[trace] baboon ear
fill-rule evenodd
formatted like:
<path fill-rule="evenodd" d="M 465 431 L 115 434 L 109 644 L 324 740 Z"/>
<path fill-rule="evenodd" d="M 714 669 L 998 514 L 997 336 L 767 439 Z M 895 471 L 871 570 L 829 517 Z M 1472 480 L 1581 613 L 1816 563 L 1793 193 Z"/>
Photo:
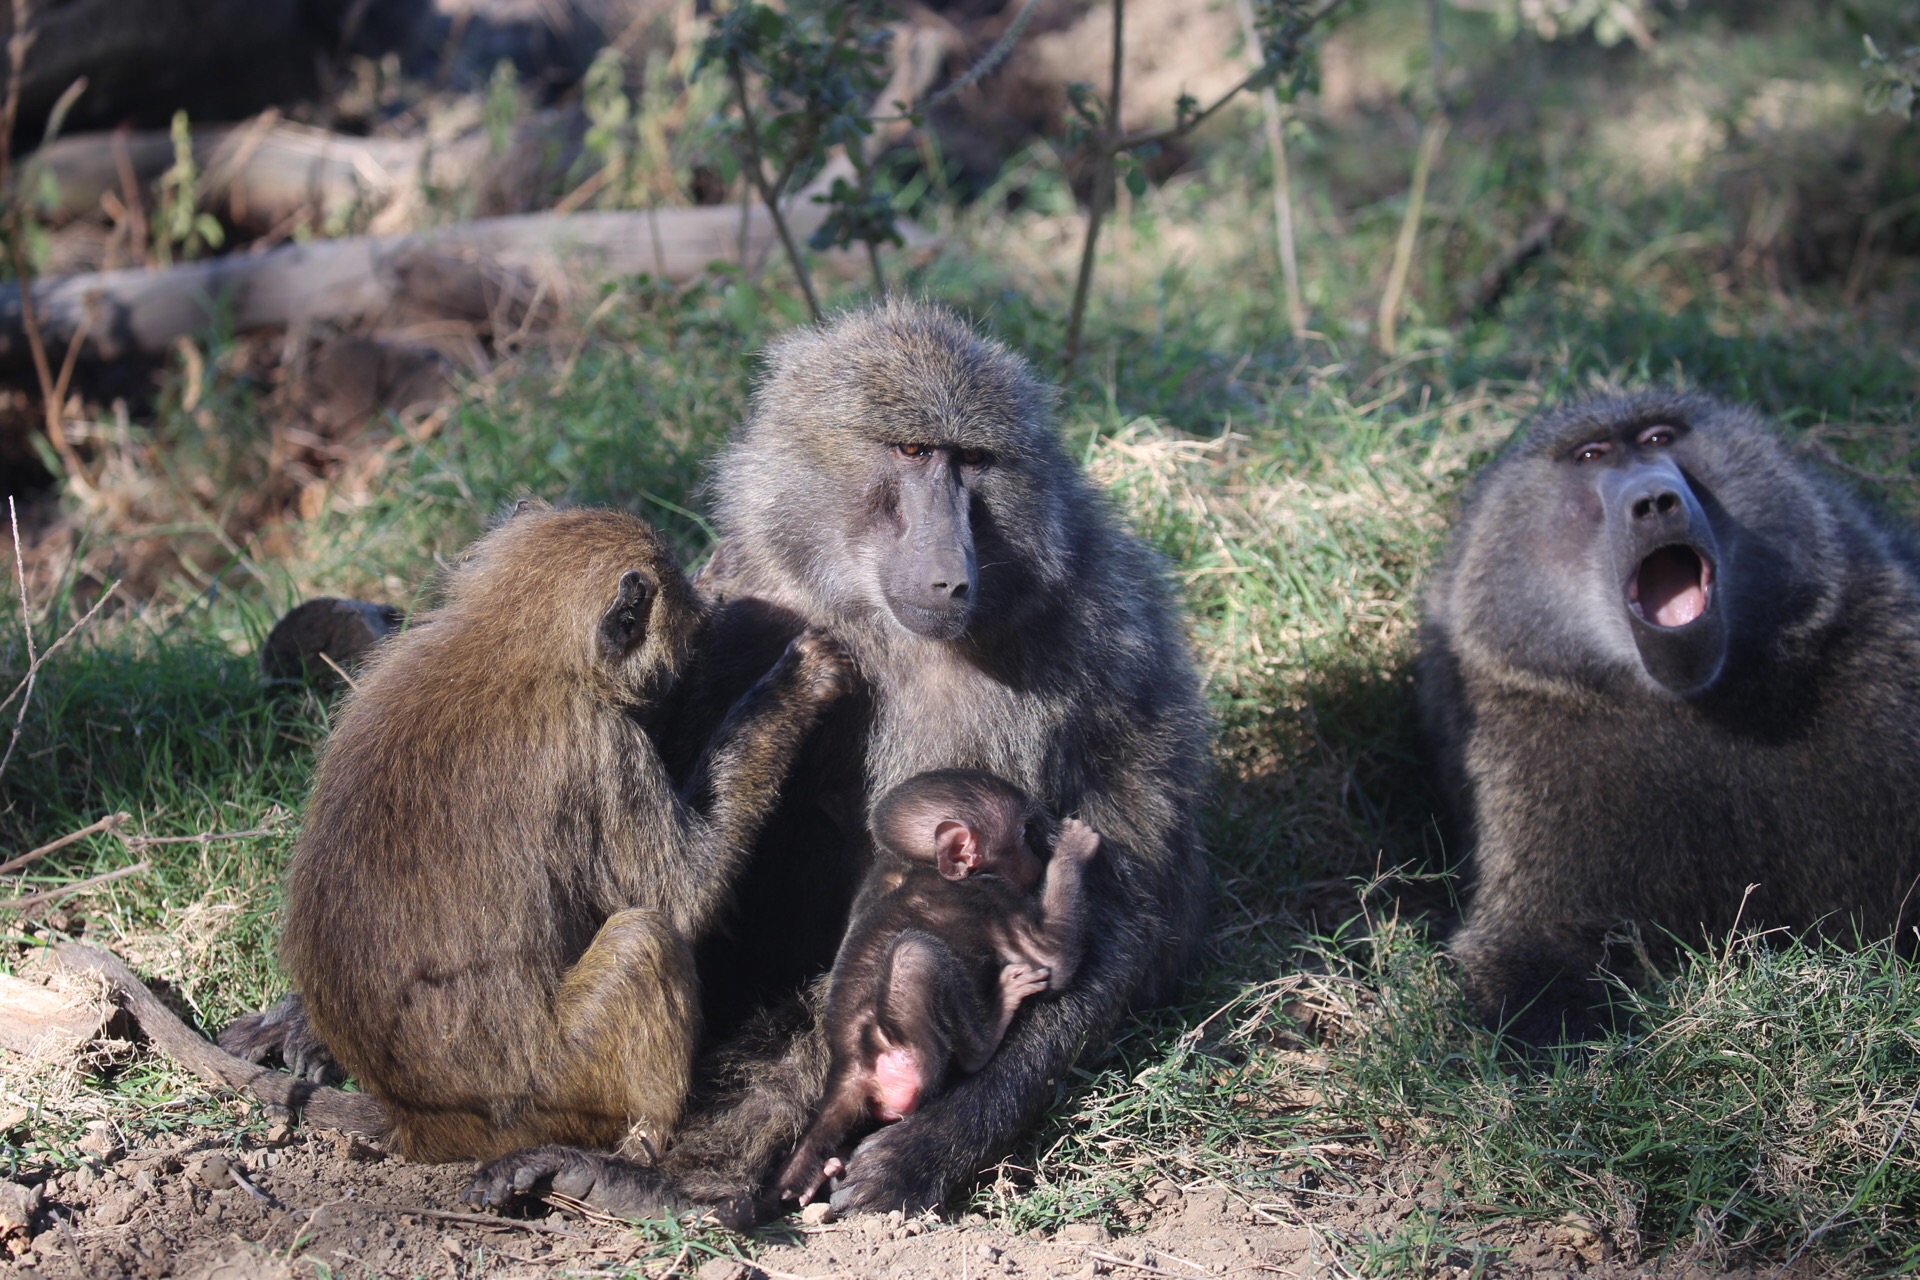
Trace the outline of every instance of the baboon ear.
<path fill-rule="evenodd" d="M 507 511 L 501 522 L 506 523 L 530 511 L 544 511 L 553 509 L 548 503 L 538 497 L 528 496 L 517 500 Z"/>
<path fill-rule="evenodd" d="M 637 570 L 628 570 L 621 577 L 615 595 L 602 617 L 599 628 L 599 640 L 604 655 L 611 659 L 618 659 L 627 655 L 644 636 L 654 594 L 652 585 Z"/>
<path fill-rule="evenodd" d="M 970 825 L 958 820 L 946 819 L 936 825 L 934 841 L 936 868 L 943 877 L 953 881 L 963 880 L 980 867 L 981 857 L 978 835 Z"/>

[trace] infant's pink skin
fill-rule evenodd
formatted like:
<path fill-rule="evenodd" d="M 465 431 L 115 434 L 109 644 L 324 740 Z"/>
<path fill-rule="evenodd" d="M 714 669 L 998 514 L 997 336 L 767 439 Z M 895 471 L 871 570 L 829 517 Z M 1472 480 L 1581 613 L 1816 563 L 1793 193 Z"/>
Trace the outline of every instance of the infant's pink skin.
<path fill-rule="evenodd" d="M 871 1103 L 871 1112 L 875 1119 L 884 1122 L 898 1121 L 917 1110 L 924 1085 L 924 1072 L 909 1049 L 887 1049 L 876 1055 L 874 1066 L 874 1096 Z"/>

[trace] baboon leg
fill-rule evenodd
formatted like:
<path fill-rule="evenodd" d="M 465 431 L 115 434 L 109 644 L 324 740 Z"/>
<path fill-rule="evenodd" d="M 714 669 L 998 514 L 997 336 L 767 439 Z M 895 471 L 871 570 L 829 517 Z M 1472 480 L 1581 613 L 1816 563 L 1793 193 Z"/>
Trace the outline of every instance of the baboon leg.
<path fill-rule="evenodd" d="M 904 930 L 894 940 L 887 953 L 877 996 L 877 1024 L 887 1044 L 874 1065 L 877 1094 L 884 1118 L 895 1119 L 917 1110 L 921 1096 L 939 1086 L 956 1059 L 967 1072 L 978 1068 L 968 1063 L 983 1062 L 998 1041 L 994 1012 L 987 1009 L 964 963 L 944 940 L 919 930 Z"/>
<path fill-rule="evenodd" d="M 618 1125 L 637 1150 L 664 1148 L 678 1124 L 690 1083 L 699 1027 L 697 983 L 691 950 L 657 911 L 632 907 L 609 916 L 582 957 L 567 971 L 553 1004 L 558 1053 L 548 1095 L 554 1108 L 602 1115 Z"/>
<path fill-rule="evenodd" d="M 493 1150 L 508 1152 L 479 1169 L 467 1197 L 496 1204 L 547 1186 L 611 1212 L 654 1214 L 678 1209 L 650 1161 L 676 1130 L 691 1078 L 699 1021 L 692 954 L 657 911 L 634 908 L 609 916 L 581 958 L 567 971 L 552 1007 L 553 1052 L 547 1074 L 512 1124 L 503 1129 Z M 567 1146 L 562 1143 L 618 1148 L 626 1155 L 649 1157 L 647 1164 Z"/>
<path fill-rule="evenodd" d="M 828 1162 L 835 1159 L 838 1150 L 868 1115 L 873 1076 L 869 1064 L 850 1057 L 836 1060 L 819 1111 L 777 1180 L 776 1191 L 783 1199 L 795 1199 L 802 1205 L 809 1203 L 830 1174 Z"/>
<path fill-rule="evenodd" d="M 1615 1021 L 1614 999 L 1619 992 L 1594 971 L 1606 954 L 1603 929 L 1566 926 L 1557 934 L 1502 931 L 1482 925 L 1468 928 L 1455 938 L 1449 950 L 1460 971 L 1463 991 L 1479 1016 L 1488 1024 L 1527 1044 L 1542 1045 L 1598 1039 Z"/>
<path fill-rule="evenodd" d="M 909 1118 L 869 1135 L 849 1161 L 830 1203 L 839 1212 L 904 1210 L 913 1212 L 942 1203 L 949 1192 L 999 1157 L 1055 1096 L 1058 1085 L 1085 1045 L 1104 1042 L 1121 1012 L 1110 997 L 1114 989 L 1126 990 L 1098 952 L 1090 955 L 1076 982 L 1055 998 L 1037 1004 L 1011 1030 L 977 1073 L 958 1077 Z"/>

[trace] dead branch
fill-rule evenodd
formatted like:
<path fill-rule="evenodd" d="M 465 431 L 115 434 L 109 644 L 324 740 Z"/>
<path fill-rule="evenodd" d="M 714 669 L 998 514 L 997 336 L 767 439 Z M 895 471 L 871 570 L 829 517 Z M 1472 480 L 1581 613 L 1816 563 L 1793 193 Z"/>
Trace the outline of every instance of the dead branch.
<path fill-rule="evenodd" d="M 150 869 L 149 863 L 142 861 L 64 885 L 0 902 L 0 911 L 31 912 L 109 883 L 144 873 Z"/>
<path fill-rule="evenodd" d="M 77 943 L 65 943 L 53 949 L 53 958 L 70 972 L 95 974 L 106 982 L 118 1003 L 132 1015 L 153 1043 L 191 1072 L 211 1084 L 232 1089 L 263 1102 L 295 1111 L 311 1124 L 376 1136 L 385 1131 L 384 1113 L 373 1097 L 314 1084 L 288 1074 L 245 1062 L 194 1032 L 116 957 L 104 951 Z"/>
<path fill-rule="evenodd" d="M 106 816 L 87 826 L 30 851 L 0 863 L 0 874 L 10 873 L 48 854 L 55 852 L 91 835 L 111 831 L 130 819 L 130 814 L 122 812 Z"/>
<path fill-rule="evenodd" d="M 651 211 L 529 215 L 481 220 L 414 235 L 323 241 L 183 264 L 166 271 L 117 270 L 36 282 L 31 293 L 44 333 L 53 341 L 69 340 L 85 322 L 88 352 L 102 360 L 165 352 L 180 338 L 199 334 L 220 315 L 234 333 L 323 322 L 341 323 L 424 313 L 521 323 L 538 295 L 563 302 L 597 281 L 642 273 L 673 280 L 691 279 L 711 263 L 736 257 L 741 214 L 739 207 L 698 207 Z M 0 359 L 17 359 L 25 338 L 19 288 L 0 287 Z M 824 220 L 825 207 L 797 197 L 785 212 L 792 234 L 804 238 Z M 745 214 L 748 253 L 765 252 L 776 232 L 765 208 L 753 207 Z M 917 227 L 901 224 L 909 248 L 925 248 L 933 238 Z"/>
<path fill-rule="evenodd" d="M 521 124 L 508 144 L 497 151 L 483 129 L 452 140 L 351 137 L 284 121 L 270 112 L 242 125 L 196 128 L 191 134 L 197 205 L 244 231 L 262 233 L 303 220 L 316 228 L 347 221 L 382 232 L 403 232 L 426 207 L 429 190 L 494 190 L 510 185 L 523 189 L 540 183 L 523 181 L 525 169 L 551 170 L 556 181 L 578 144 L 568 135 L 575 122 L 559 113 L 545 113 Z M 173 141 L 165 131 L 82 134 L 59 139 L 20 162 L 20 189 L 33 195 L 39 215 L 56 224 L 99 212 L 104 196 L 135 203 L 176 162 Z M 500 181 L 507 174 L 521 174 L 510 183 Z"/>

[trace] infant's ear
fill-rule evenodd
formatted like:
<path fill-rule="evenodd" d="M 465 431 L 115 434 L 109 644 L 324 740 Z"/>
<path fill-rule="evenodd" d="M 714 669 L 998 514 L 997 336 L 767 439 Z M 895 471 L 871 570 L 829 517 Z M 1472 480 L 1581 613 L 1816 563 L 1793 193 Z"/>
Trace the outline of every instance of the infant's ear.
<path fill-rule="evenodd" d="M 942 877 L 955 881 L 963 880 L 979 868 L 981 859 L 978 835 L 969 824 L 955 819 L 945 819 L 936 825 L 934 841 L 936 866 Z"/>
<path fill-rule="evenodd" d="M 651 583 L 637 570 L 628 570 L 621 577 L 614 596 L 603 615 L 599 628 L 599 641 L 604 656 L 610 660 L 623 659 L 644 637 L 655 592 Z"/>

